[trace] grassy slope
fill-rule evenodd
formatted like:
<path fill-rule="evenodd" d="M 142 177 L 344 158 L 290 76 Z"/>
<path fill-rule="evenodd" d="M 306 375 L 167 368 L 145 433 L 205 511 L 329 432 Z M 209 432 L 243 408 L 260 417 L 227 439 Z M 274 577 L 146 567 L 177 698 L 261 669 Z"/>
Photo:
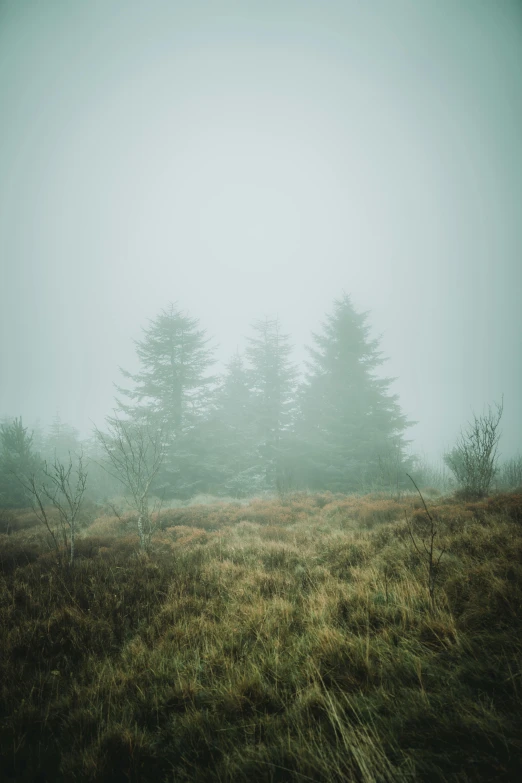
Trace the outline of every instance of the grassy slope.
<path fill-rule="evenodd" d="M 405 512 L 420 536 L 425 515 L 413 496 L 400 502 L 375 497 L 351 498 L 318 495 L 292 498 L 286 502 L 255 501 L 247 506 L 229 504 L 173 509 L 161 514 L 151 556 L 136 556 L 137 539 L 126 529 L 132 521 L 102 517 L 85 530 L 77 545 L 78 559 L 73 570 L 57 566 L 30 514 L 10 516 L 11 534 L 0 535 L 0 766 L 5 781 L 307 781 L 513 781 L 522 779 L 522 496 L 505 496 L 470 505 L 438 500 L 428 504 L 440 527 L 436 545 L 447 548 L 439 567 L 436 611 L 430 611 L 425 565 L 407 535 Z"/>

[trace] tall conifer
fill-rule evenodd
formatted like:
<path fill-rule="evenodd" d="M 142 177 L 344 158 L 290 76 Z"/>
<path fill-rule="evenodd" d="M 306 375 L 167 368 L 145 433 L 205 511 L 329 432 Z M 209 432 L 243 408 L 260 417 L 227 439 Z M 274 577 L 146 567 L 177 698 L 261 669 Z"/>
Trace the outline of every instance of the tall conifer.
<path fill-rule="evenodd" d="M 404 456 L 404 431 L 410 423 L 401 412 L 395 395 L 389 394 L 388 389 L 393 379 L 375 377 L 375 370 L 385 361 L 378 349 L 378 340 L 370 339 L 366 313 L 356 313 L 348 295 L 334 301 L 333 311 L 327 316 L 321 333 L 313 334 L 314 344 L 308 348 L 310 359 L 307 363 L 308 371 L 300 395 L 300 421 L 297 429 L 298 437 L 300 470 L 305 484 L 313 488 L 345 492 L 361 490 L 378 484 L 382 477 L 382 467 L 392 457 L 402 463 Z"/>
<path fill-rule="evenodd" d="M 199 326 L 199 320 L 182 313 L 173 303 L 156 317 L 144 331 L 144 338 L 136 343 L 136 351 L 142 368 L 135 374 L 122 370 L 123 375 L 133 383 L 130 389 L 116 388 L 127 400 L 117 399 L 118 412 L 138 423 L 162 428 L 169 443 L 167 458 L 157 478 L 155 490 L 165 496 L 190 495 L 200 490 L 204 481 L 204 465 L 200 462 L 198 429 L 209 410 L 214 377 L 207 373 L 213 361 L 213 349 L 209 347 L 210 340 Z"/>
<path fill-rule="evenodd" d="M 128 404 L 118 400 L 119 410 L 136 420 L 156 418 L 160 419 L 170 432 L 178 436 L 190 428 L 204 411 L 208 403 L 209 390 L 214 378 L 206 374 L 212 362 L 212 349 L 208 347 L 210 341 L 204 330 L 199 328 L 199 320 L 183 313 L 173 304 L 165 309 L 143 330 L 144 338 L 136 342 L 136 351 L 142 367 L 135 375 L 122 369 L 123 376 L 133 382 L 133 388 L 127 390 L 117 386 L 118 391 L 132 401 Z"/>
<path fill-rule="evenodd" d="M 250 363 L 250 379 L 253 396 L 254 416 L 257 428 L 258 448 L 258 455 L 265 477 L 266 487 L 272 489 L 276 487 L 286 455 L 287 447 L 286 439 L 292 424 L 295 401 L 294 397 L 297 374 L 296 370 L 290 359 L 292 349 L 287 335 L 282 333 L 279 319 L 266 319 L 253 322 L 254 336 L 249 338 L 246 354 Z"/>

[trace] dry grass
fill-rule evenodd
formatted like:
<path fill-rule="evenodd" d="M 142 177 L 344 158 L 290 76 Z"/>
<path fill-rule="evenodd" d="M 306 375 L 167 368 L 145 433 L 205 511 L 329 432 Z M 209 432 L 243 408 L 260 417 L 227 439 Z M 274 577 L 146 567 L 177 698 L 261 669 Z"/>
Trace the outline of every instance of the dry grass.
<path fill-rule="evenodd" d="M 417 535 L 422 535 L 423 511 L 414 495 L 399 502 L 378 496 L 345 497 L 328 495 L 298 495 L 282 503 L 263 499 L 246 505 L 221 503 L 170 509 L 159 515 L 152 554 L 138 555 L 132 516 L 97 518 L 78 538 L 75 568 L 60 567 L 40 530 L 24 521 L 12 532 L 0 535 L 0 766 L 5 781 L 353 781 L 372 783 L 392 781 L 518 781 L 522 775 L 522 640 L 522 495 L 500 496 L 473 504 L 434 498 L 429 507 L 438 525 L 437 548 L 446 549 L 437 578 L 435 610 L 430 607 L 425 562 L 409 541 L 405 512 Z"/>

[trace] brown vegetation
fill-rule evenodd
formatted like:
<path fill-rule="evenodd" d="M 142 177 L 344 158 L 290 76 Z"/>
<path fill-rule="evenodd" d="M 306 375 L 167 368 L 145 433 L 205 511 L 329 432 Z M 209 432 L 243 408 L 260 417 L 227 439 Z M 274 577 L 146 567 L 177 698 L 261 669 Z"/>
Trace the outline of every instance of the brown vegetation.
<path fill-rule="evenodd" d="M 0 766 L 5 781 L 346 781 L 370 783 L 393 781 L 516 781 L 522 777 L 522 668 L 522 495 L 502 495 L 471 504 L 439 498 L 427 503 L 437 529 L 435 552 L 444 550 L 431 605 L 424 562 L 409 536 L 427 515 L 417 495 L 399 501 L 376 495 L 361 497 L 302 494 L 281 502 L 267 500 L 169 509 L 158 514 L 151 553 L 141 553 L 132 517 L 99 517 L 78 536 L 74 567 L 59 562 L 46 543 L 45 530 L 30 524 L 30 514 L 9 512 L 9 526 L 0 536 Z"/>

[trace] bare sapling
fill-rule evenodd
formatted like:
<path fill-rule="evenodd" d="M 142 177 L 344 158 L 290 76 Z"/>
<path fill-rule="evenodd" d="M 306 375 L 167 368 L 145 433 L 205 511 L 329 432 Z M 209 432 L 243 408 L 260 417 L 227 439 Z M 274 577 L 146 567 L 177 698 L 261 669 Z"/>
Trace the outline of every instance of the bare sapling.
<path fill-rule="evenodd" d="M 104 434 L 95 428 L 97 438 L 104 450 L 107 462 L 104 466 L 108 473 L 122 483 L 127 492 L 127 500 L 137 515 L 137 525 L 141 551 L 146 551 L 150 548 L 153 526 L 149 506 L 149 499 L 151 487 L 165 457 L 165 442 L 163 429 L 150 422 L 139 423 L 113 418 L 109 420 L 109 434 Z"/>
<path fill-rule="evenodd" d="M 44 463 L 41 473 L 41 479 L 37 481 L 35 474 L 21 481 L 30 499 L 34 513 L 50 534 L 55 549 L 59 554 L 60 548 L 59 533 L 54 529 L 47 512 L 50 504 L 58 513 L 60 522 L 61 542 L 66 550 L 69 549 L 69 564 L 73 564 L 75 552 L 75 545 L 78 517 L 86 488 L 88 475 L 83 463 L 83 455 L 78 456 L 75 467 L 70 453 L 66 465 L 56 457 L 52 464 Z"/>
<path fill-rule="evenodd" d="M 446 548 L 442 548 L 437 556 L 435 550 L 435 539 L 437 535 L 436 522 L 428 510 L 421 492 L 413 478 L 409 474 L 405 474 L 410 478 L 421 498 L 428 520 L 426 524 L 417 532 L 420 539 L 420 544 L 417 542 L 411 521 L 410 521 L 405 510 L 405 514 L 408 534 L 413 545 L 425 566 L 427 573 L 427 584 L 431 609 L 435 610 L 435 591 L 439 565 Z"/>

